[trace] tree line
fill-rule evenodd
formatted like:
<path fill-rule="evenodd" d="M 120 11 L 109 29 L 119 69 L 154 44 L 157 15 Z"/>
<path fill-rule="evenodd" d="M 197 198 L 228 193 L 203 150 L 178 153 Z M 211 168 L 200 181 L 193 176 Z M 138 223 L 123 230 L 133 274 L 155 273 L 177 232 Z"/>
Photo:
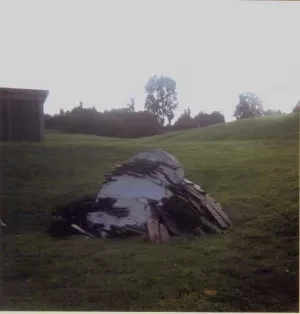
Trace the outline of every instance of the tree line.
<path fill-rule="evenodd" d="M 146 97 L 144 106 L 144 110 L 136 111 L 134 98 L 131 98 L 128 104 L 123 108 L 107 110 L 103 112 L 97 111 L 95 107 L 89 108 L 84 108 L 82 102 L 76 107 L 69 111 L 60 110 L 59 114 L 51 115 L 45 113 L 45 127 L 71 133 L 76 133 L 93 134 L 103 136 L 133 138 L 150 136 L 170 131 L 181 130 L 198 127 L 206 127 L 214 124 L 225 123 L 225 116 L 220 111 L 214 111 L 210 113 L 200 112 L 193 117 L 189 107 L 182 113 L 176 121 L 172 124 L 178 104 L 176 86 L 176 82 L 173 78 L 166 76 L 157 76 L 155 75 L 150 78 L 145 87 Z M 277 114 L 281 114 L 281 111 L 272 109 L 264 110 L 261 101 L 257 95 L 253 93 L 242 93 L 239 97 L 239 101 L 235 109 L 233 116 L 237 119 L 243 119 L 257 116 Z M 299 111 L 299 101 L 293 111 Z"/>
<path fill-rule="evenodd" d="M 135 111 L 128 107 L 101 112 L 97 111 L 95 107 L 91 108 L 84 108 L 82 102 L 80 105 L 69 111 L 60 110 L 60 113 L 52 116 L 49 115 L 45 115 L 45 128 L 59 130 L 70 133 L 74 133 L 93 134 L 101 136 L 115 137 L 134 138 L 155 135 L 160 133 L 161 127 L 155 116 L 146 111 Z"/>

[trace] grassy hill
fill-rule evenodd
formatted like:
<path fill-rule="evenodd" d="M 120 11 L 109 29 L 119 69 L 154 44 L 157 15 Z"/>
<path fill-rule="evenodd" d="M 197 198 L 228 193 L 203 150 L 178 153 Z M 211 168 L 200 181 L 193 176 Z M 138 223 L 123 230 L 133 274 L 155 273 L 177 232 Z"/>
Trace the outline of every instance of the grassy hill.
<path fill-rule="evenodd" d="M 164 142 L 169 141 L 209 141 L 232 140 L 256 140 L 271 139 L 280 140 L 278 139 L 287 140 L 297 140 L 299 133 L 298 115 L 290 114 L 281 114 L 283 115 L 278 115 L 254 118 L 216 125 L 211 126 L 201 129 L 201 133 L 198 129 L 193 129 L 183 132 L 174 132 L 150 138 L 144 139 L 145 142 L 146 140 Z"/>
<path fill-rule="evenodd" d="M 298 152 L 299 118 L 296 114 L 248 120 L 136 140 L 125 140 L 47 132 L 44 143 L 8 143 L 0 145 L 2 219 L 8 224 L 0 236 L 2 272 L 1 277 L 0 310 L 61 310 L 190 311 L 298 311 L 298 201 L 299 185 Z M 63 240 L 52 240 L 45 232 L 53 210 L 57 204 L 98 191 L 105 172 L 114 164 L 122 162 L 138 150 L 147 147 L 159 147 L 175 155 L 184 166 L 186 177 L 198 183 L 210 194 L 221 202 L 235 225 L 224 235 L 209 236 L 197 241 L 178 240 L 171 245 L 156 245 L 137 240 L 87 240 L 78 236 Z M 203 289 L 216 290 L 216 295 L 206 295 Z"/>

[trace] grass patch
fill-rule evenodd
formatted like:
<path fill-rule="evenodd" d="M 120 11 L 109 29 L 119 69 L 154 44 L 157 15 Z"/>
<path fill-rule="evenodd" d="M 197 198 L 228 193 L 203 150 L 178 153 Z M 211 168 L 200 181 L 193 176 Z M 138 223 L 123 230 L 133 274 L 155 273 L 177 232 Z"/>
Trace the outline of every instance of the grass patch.
<path fill-rule="evenodd" d="M 256 119 L 211 127 L 201 130 L 192 130 L 136 140 L 109 139 L 83 135 L 72 135 L 48 132 L 44 143 L 7 143 L 0 146 L 2 184 L 1 189 L 2 218 L 9 226 L 2 230 L 1 239 L 2 255 L 2 286 L 0 304 L 2 310 L 37 310 L 186 311 L 297 311 L 298 307 L 298 135 L 293 132 L 298 130 L 298 115 L 287 115 L 278 117 Z M 116 163 L 124 161 L 139 149 L 153 147 L 162 148 L 175 155 L 183 165 L 188 178 L 199 183 L 210 194 L 222 203 L 235 226 L 222 236 L 210 236 L 197 241 L 176 240 L 172 245 L 155 245 L 136 239 L 122 241 L 87 240 L 80 237 L 58 240 L 50 239 L 45 232 L 52 212 L 56 205 L 98 191 L 105 172 Z M 208 296 L 203 293 L 204 289 L 217 290 L 216 296 Z"/>

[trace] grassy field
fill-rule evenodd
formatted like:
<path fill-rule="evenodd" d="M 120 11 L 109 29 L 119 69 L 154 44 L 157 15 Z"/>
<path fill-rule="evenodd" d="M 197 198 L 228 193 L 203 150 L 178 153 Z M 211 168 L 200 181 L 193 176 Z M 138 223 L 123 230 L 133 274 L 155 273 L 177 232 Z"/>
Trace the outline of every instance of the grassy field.
<path fill-rule="evenodd" d="M 299 120 L 297 115 L 284 115 L 275 117 L 262 118 L 169 134 L 136 140 L 123 140 L 81 135 L 72 135 L 47 132 L 44 143 L 11 143 L 1 144 L 1 192 L 2 218 L 7 224 L 0 237 L 1 245 L 1 260 L 0 310 L 33 310 L 192 311 L 298 311 L 298 199 L 299 187 L 298 150 Z M 55 205 L 98 191 L 105 172 L 112 166 L 123 161 L 139 149 L 147 147 L 159 147 L 175 155 L 184 166 L 186 177 L 198 183 L 222 204 L 235 225 L 226 234 L 207 237 L 197 241 L 177 240 L 172 245 L 155 245 L 138 239 L 126 240 L 87 240 L 79 236 L 61 240 L 51 239 L 45 232 Z M 204 289 L 215 290 L 216 295 L 207 295 Z"/>

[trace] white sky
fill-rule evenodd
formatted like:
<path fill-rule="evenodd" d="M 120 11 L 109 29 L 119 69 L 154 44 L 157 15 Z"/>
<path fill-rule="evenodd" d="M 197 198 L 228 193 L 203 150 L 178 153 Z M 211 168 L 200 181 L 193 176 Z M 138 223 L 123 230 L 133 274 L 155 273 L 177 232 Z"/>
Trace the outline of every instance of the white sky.
<path fill-rule="evenodd" d="M 285 112 L 290 112 L 300 98 L 300 2 L 255 1 L 251 2 L 223 0 L 218 1 L 208 0 L 109 0 L 105 1 L 97 0 L 68 1 L 60 0 L 0 0 L 0 86 L 26 88 L 42 88 L 49 89 L 50 93 L 45 105 L 45 112 L 50 113 L 58 112 L 60 108 L 71 109 L 82 100 L 87 107 L 94 105 L 100 111 L 112 108 L 124 107 L 131 97 L 136 97 L 136 109 L 142 109 L 144 104 L 144 87 L 149 77 L 154 74 L 162 74 L 171 76 L 176 80 L 179 102 L 180 102 L 176 117 L 189 105 L 194 115 L 201 110 L 208 112 L 219 109 L 225 116 L 227 121 L 232 120 L 232 115 L 240 93 L 247 91 L 255 92 L 262 100 L 265 108 L 280 109 Z"/>

